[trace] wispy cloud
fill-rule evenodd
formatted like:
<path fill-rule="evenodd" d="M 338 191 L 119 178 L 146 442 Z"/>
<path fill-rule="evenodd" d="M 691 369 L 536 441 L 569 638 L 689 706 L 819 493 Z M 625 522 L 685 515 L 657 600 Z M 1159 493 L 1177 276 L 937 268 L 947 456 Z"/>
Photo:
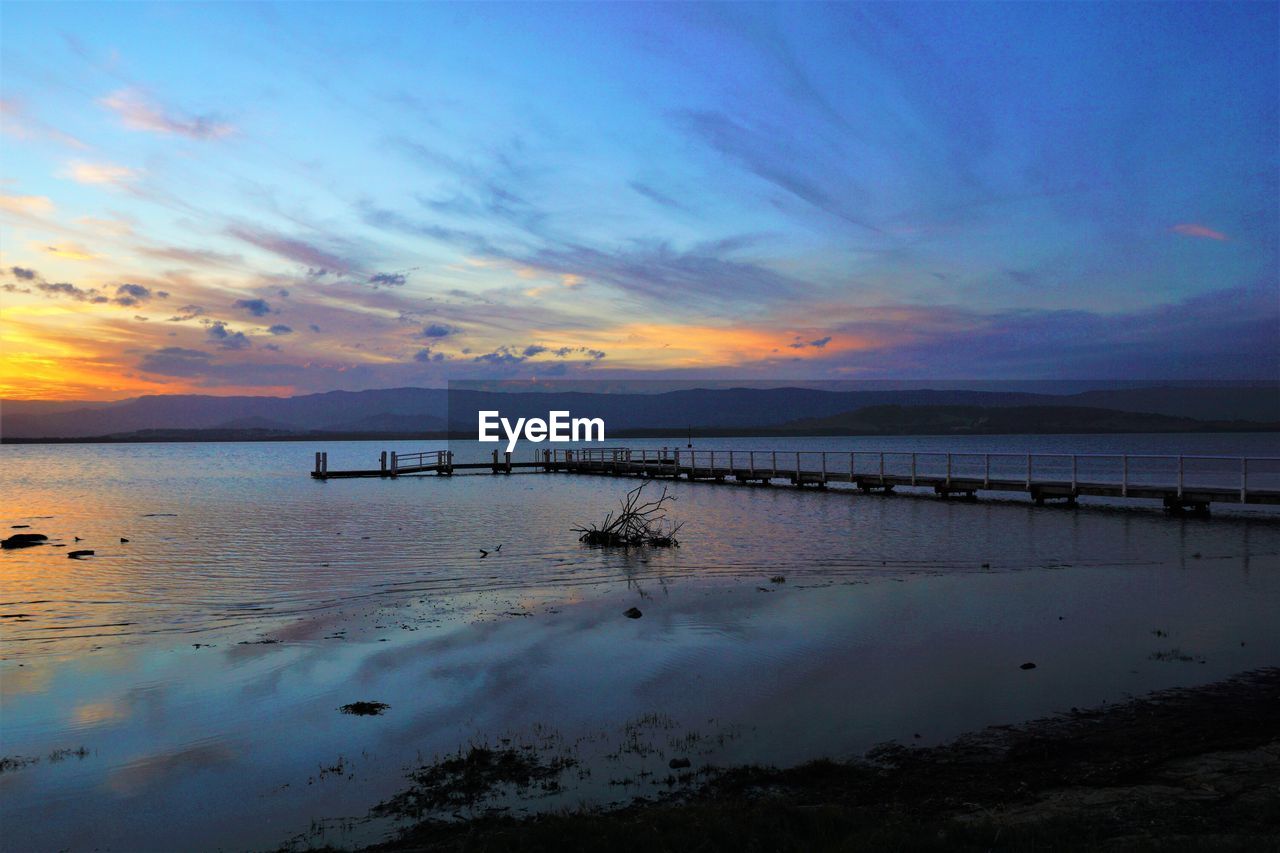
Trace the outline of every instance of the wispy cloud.
<path fill-rule="evenodd" d="M 797 156 L 797 141 L 780 129 L 749 126 L 716 110 L 675 112 L 673 117 L 678 127 L 758 177 L 817 209 L 871 232 L 880 232 L 879 228 L 852 206 L 853 197 L 865 196 L 865 191 L 843 172 L 838 162 L 821 162 L 833 159 L 825 156 L 816 162 L 814 156 Z M 833 184 L 841 188 L 839 196 L 832 190 Z"/>
<path fill-rule="evenodd" d="M 228 235 L 276 255 L 306 266 L 312 270 L 345 274 L 351 271 L 353 266 L 350 262 L 333 253 L 303 240 L 244 226 L 232 226 L 225 231 Z"/>
<path fill-rule="evenodd" d="M 131 182 L 138 176 L 135 169 L 108 163 L 91 163 L 80 161 L 74 161 L 66 166 L 61 175 L 82 184 L 121 186 Z"/>
<path fill-rule="evenodd" d="M 0 209 L 8 212 L 26 217 L 43 217 L 54 213 L 54 203 L 47 196 L 0 194 Z"/>
<path fill-rule="evenodd" d="M 49 297 L 67 297 L 76 301 L 97 304 L 107 303 L 111 300 L 95 288 L 81 288 L 73 284 L 64 282 L 54 283 L 40 282 L 34 286 Z"/>
<path fill-rule="evenodd" d="M 1227 241 L 1230 239 L 1226 234 L 1203 225 L 1194 223 L 1183 223 L 1174 225 L 1169 229 L 1173 232 L 1184 236 L 1221 241 Z"/>
<path fill-rule="evenodd" d="M 124 125 L 130 129 L 155 133 L 176 135 L 197 140 L 211 140 L 231 136 L 236 130 L 231 124 L 212 114 L 200 115 L 188 115 L 168 109 L 137 89 L 125 88 L 111 93 L 98 102 L 116 114 Z"/>
<path fill-rule="evenodd" d="M 802 341 L 798 340 L 788 345 L 788 347 L 793 349 L 816 348 L 821 349 L 826 347 L 832 341 L 832 336 L 828 335 L 817 339 L 806 341 Z"/>
<path fill-rule="evenodd" d="M 681 298 L 722 298 L 731 291 L 736 298 L 752 302 L 784 300 L 803 290 L 800 282 L 753 261 L 733 259 L 713 244 L 679 250 L 662 241 L 646 241 L 613 251 L 576 244 L 549 246 L 526 256 L 513 259 L 532 267 L 559 275 L 606 283 L 636 295 L 654 299 Z"/>

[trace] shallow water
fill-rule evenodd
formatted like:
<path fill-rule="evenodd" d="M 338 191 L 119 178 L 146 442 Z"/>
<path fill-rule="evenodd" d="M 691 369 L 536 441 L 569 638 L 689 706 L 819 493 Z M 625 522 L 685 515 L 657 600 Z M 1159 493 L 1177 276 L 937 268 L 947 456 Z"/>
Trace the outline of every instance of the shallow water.
<path fill-rule="evenodd" d="M 262 849 L 294 837 L 337 842 L 378 838 L 386 823 L 346 822 L 405 787 L 405 770 L 476 741 L 551 744 L 581 761 L 564 791 L 513 808 L 614 801 L 659 790 L 669 757 L 688 754 L 696 765 L 852 756 L 885 739 L 930 744 L 990 723 L 1012 722 L 1168 686 L 1199 683 L 1280 660 L 1280 527 L 1273 512 L 1219 512 L 1210 520 L 1172 518 L 1150 508 L 1041 509 L 1016 499 L 951 504 L 930 498 L 669 483 L 683 527 L 680 548 L 619 554 L 582 547 L 567 528 L 599 515 L 634 483 L 607 478 L 522 474 L 315 482 L 307 476 L 315 449 L 328 450 L 331 468 L 375 466 L 379 449 L 430 450 L 406 443 L 0 446 L 3 519 L 97 553 L 80 562 L 49 546 L 0 555 L 0 754 L 41 760 L 0 774 L 4 849 Z M 715 440 L 717 448 L 975 450 L 1269 455 L 1273 436 L 1041 436 L 887 439 Z M 351 717 L 335 709 L 356 699 L 388 702 L 383 717 Z M 453 445 L 460 458 L 481 458 L 490 447 Z M 80 748 L 88 754 L 51 760 L 55 750 Z M 634 604 L 644 618 L 621 617 Z"/>

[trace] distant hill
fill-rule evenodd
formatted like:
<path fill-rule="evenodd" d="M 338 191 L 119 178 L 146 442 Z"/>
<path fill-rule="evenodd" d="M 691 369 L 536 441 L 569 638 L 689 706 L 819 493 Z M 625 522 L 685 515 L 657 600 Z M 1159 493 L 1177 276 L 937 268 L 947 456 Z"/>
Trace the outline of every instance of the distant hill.
<path fill-rule="evenodd" d="M 499 410 L 506 417 L 545 417 L 550 410 L 568 410 L 579 416 L 604 417 L 610 435 L 637 431 L 733 431 L 794 429 L 797 421 L 817 423 L 878 407 L 1072 408 L 1137 413 L 1187 419 L 1186 428 L 1204 429 L 1203 421 L 1280 422 L 1280 392 L 1276 386 L 1186 387 L 1151 387 L 1057 395 L 1016 391 L 948 389 L 882 390 L 830 390 L 810 388 L 735 388 L 691 389 L 649 394 L 630 393 L 455 391 L 440 389 L 403 388 L 279 397 L 182 395 L 141 397 L 112 403 L 75 404 L 0 403 L 0 440 L 65 439 L 110 436 L 120 439 L 157 431 L 196 436 L 199 431 L 216 430 L 224 436 L 242 432 L 264 436 L 305 435 L 317 432 L 415 437 L 451 430 L 458 434 L 475 434 L 477 410 Z M 1118 418 L 1108 421 L 1127 432 L 1132 421 Z M 1101 430 L 1108 431 L 1101 418 L 1093 417 Z M 847 429 L 833 424 L 814 428 Z"/>
<path fill-rule="evenodd" d="M 1160 414 L 1127 412 L 1094 407 L 1058 406 L 981 407 L 975 406 L 910 406 L 888 405 L 864 408 L 825 418 L 797 419 L 777 428 L 780 433 L 813 435 L 1008 434 L 1141 433 L 1214 431 L 1252 431 L 1280 429 L 1280 422 L 1234 421 L 1208 421 Z"/>

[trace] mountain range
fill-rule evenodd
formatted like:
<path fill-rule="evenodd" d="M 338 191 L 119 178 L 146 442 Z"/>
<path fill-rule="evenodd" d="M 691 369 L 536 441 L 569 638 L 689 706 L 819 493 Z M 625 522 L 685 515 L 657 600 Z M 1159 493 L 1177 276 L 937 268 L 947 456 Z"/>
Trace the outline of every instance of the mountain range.
<path fill-rule="evenodd" d="M 359 391 L 337 391 L 289 397 L 186 395 L 147 396 L 109 403 L 0 402 L 0 440 L 70 439 L 96 437 L 146 440 L 162 433 L 180 433 L 192 440 L 206 437 L 274 438 L 315 434 L 381 437 L 419 437 L 451 431 L 461 436 L 475 435 L 478 410 L 499 410 L 505 418 L 544 417 L 551 410 L 568 410 L 575 416 L 604 418 L 609 433 L 697 430 L 827 431 L 872 430 L 927 430 L 931 421 L 939 428 L 987 419 L 985 431 L 997 430 L 1001 420 L 955 407 L 986 410 L 1014 408 L 1096 410 L 1094 415 L 1060 413 L 1056 420 L 1066 428 L 1131 431 L 1142 426 L 1132 418 L 1101 417 L 1097 409 L 1182 419 L 1181 428 L 1220 428 L 1228 422 L 1248 421 L 1263 428 L 1280 422 L 1280 389 L 1276 386 L 1155 386 L 1063 394 L 958 389 L 836 390 L 797 387 L 684 389 L 657 393 L 596 393 L 576 391 L 535 391 L 523 392 L 405 388 Z M 879 427 L 857 413 L 878 407 L 909 407 L 910 415 L 878 412 Z M 1039 411 L 1009 420 L 1010 429 L 1030 418 L 1045 425 L 1055 421 L 1051 414 Z M 919 407 L 933 408 L 927 416 Z M 1166 420 L 1162 429 L 1175 427 Z"/>

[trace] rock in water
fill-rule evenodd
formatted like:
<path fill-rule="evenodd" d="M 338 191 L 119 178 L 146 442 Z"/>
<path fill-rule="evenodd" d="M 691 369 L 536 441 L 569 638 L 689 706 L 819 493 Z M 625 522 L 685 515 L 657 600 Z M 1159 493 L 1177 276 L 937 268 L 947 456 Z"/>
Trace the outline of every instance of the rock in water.
<path fill-rule="evenodd" d="M 627 618 L 636 619 L 641 618 L 643 614 L 637 607 L 631 607 L 623 613 Z"/>
<path fill-rule="evenodd" d="M 77 559 L 88 556 L 91 556 L 95 554 L 95 550 L 74 550 L 67 553 L 68 558 Z"/>
<path fill-rule="evenodd" d="M 44 534 L 30 533 L 21 533 L 12 535 L 0 541 L 0 547 L 7 549 L 29 547 L 41 544 L 46 541 L 48 537 Z"/>
<path fill-rule="evenodd" d="M 1026 662 L 1021 665 L 1020 669 L 1024 670 L 1028 670 L 1035 669 L 1037 665 L 1032 662 Z"/>
<path fill-rule="evenodd" d="M 688 758 L 674 758 L 669 761 L 669 769 L 681 769 L 688 768 L 692 765 Z"/>

